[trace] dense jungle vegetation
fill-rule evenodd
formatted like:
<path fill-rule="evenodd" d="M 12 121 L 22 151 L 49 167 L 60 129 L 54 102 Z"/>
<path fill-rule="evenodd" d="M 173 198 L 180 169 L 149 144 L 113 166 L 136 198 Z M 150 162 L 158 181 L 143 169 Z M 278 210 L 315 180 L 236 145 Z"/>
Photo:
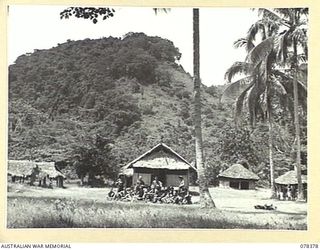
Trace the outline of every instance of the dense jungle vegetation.
<path fill-rule="evenodd" d="M 171 147 L 189 161 L 194 163 L 194 137 L 192 113 L 192 99 L 193 83 L 192 78 L 179 63 L 180 53 L 171 41 L 157 37 L 151 37 L 141 33 L 129 33 L 121 38 L 108 37 L 94 40 L 68 41 L 48 50 L 36 50 L 32 53 L 21 55 L 9 69 L 9 126 L 8 145 L 9 159 L 25 159 L 47 161 L 55 161 L 58 167 L 72 178 L 85 174 L 114 178 L 121 167 L 161 141 Z M 260 123 L 252 130 L 247 119 L 243 119 L 242 126 L 235 126 L 233 99 L 222 102 L 220 98 L 226 86 L 203 86 L 202 104 L 203 108 L 203 130 L 205 162 L 207 179 L 210 184 L 215 184 L 217 174 L 232 164 L 241 161 L 261 177 L 260 185 L 268 185 L 269 174 L 268 157 L 268 126 L 264 123 Z M 274 111 L 274 153 L 275 175 L 277 176 L 292 168 L 294 153 L 292 146 L 294 139 L 294 129 L 293 120 L 290 115 L 285 116 L 275 103 Z M 302 164 L 306 165 L 307 158 L 306 113 L 301 118 L 302 140 Z"/>

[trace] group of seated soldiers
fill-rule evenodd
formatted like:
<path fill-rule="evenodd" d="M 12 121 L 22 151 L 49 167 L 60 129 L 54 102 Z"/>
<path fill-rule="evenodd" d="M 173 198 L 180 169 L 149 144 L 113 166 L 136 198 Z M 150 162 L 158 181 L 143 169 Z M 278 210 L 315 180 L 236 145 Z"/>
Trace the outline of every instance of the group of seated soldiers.
<path fill-rule="evenodd" d="M 132 188 L 126 188 L 124 182 L 119 178 L 115 184 L 116 188 L 115 191 L 113 187 L 108 194 L 108 198 L 116 200 L 130 201 L 139 200 L 148 202 L 159 203 L 187 204 L 191 204 L 191 196 L 187 187 L 185 186 L 184 181 L 182 176 L 179 176 L 180 182 L 179 187 L 167 186 L 169 187 L 164 187 L 161 181 L 156 176 L 150 186 L 145 184 L 141 176 L 139 176 L 136 185 Z"/>

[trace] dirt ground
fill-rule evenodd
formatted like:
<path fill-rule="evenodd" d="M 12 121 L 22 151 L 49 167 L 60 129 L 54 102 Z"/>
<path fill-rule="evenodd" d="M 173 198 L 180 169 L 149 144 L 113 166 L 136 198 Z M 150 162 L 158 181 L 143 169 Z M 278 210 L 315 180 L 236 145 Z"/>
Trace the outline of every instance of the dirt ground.
<path fill-rule="evenodd" d="M 278 208 L 276 210 L 277 213 L 296 214 L 307 214 L 307 202 L 283 201 L 270 199 L 271 195 L 271 189 L 244 190 L 240 190 L 221 188 L 211 188 L 210 192 L 215 203 L 217 207 L 224 210 L 246 212 L 254 212 L 259 213 L 272 212 L 268 211 L 254 208 L 255 205 L 272 205 Z"/>
<path fill-rule="evenodd" d="M 214 187 L 215 188 L 210 188 L 210 192 L 217 208 L 222 210 L 231 211 L 238 211 L 242 213 L 268 213 L 273 212 L 297 215 L 307 215 L 307 202 L 283 201 L 269 199 L 271 194 L 270 189 L 243 190 L 239 190 Z M 8 187 L 8 196 L 13 197 L 40 197 L 63 198 L 68 198 L 77 200 L 81 199 L 99 201 L 97 202 L 105 201 L 110 188 L 93 188 L 81 187 L 74 185 L 68 185 L 63 189 L 60 188 L 48 189 L 19 184 L 12 184 L 10 183 Z M 253 207 L 256 205 L 266 205 L 272 205 L 277 207 L 276 211 L 271 211 L 256 209 Z M 193 196 L 192 199 L 193 203 L 199 202 L 199 196 Z M 198 192 L 198 187 L 190 187 L 191 192 L 192 191 Z"/>

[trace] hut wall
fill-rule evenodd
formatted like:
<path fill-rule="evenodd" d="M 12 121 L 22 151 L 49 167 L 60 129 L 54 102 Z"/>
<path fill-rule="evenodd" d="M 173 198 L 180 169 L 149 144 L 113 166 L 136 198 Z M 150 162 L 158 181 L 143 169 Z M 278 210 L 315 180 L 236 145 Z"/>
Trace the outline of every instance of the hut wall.
<path fill-rule="evenodd" d="M 229 182 L 230 184 L 228 185 L 232 188 L 237 189 L 241 189 L 241 182 L 238 180 L 234 179 L 230 179 Z"/>
<path fill-rule="evenodd" d="M 133 179 L 133 183 L 131 184 L 135 185 L 137 181 L 139 176 L 142 176 L 142 178 L 145 183 L 145 184 L 150 185 L 152 181 L 155 176 L 158 176 L 159 180 L 162 181 L 165 186 L 178 186 L 180 182 L 179 177 L 179 176 L 183 176 L 184 180 L 186 186 L 189 186 L 189 171 L 187 170 L 176 170 L 160 169 L 140 168 L 134 168 Z"/>
<path fill-rule="evenodd" d="M 241 179 L 231 178 L 219 177 L 219 187 L 227 188 L 230 187 L 235 189 L 244 190 L 251 190 L 255 189 L 255 180 Z"/>
<path fill-rule="evenodd" d="M 61 176 L 57 176 L 56 179 L 56 186 L 62 188 L 63 188 L 63 177 Z"/>
<path fill-rule="evenodd" d="M 133 183 L 131 184 L 135 185 L 136 184 L 139 177 L 140 175 L 142 178 L 142 179 L 146 185 L 150 185 L 151 183 L 151 173 L 144 173 L 134 172 L 133 175 Z"/>
<path fill-rule="evenodd" d="M 175 186 L 173 187 L 179 186 L 180 182 L 179 175 L 180 177 L 180 175 L 172 174 L 167 174 L 166 177 L 166 186 Z M 184 180 L 185 186 L 189 187 L 189 180 L 188 175 L 181 175 L 182 176 Z"/>
<path fill-rule="evenodd" d="M 230 187 L 230 182 L 227 180 L 219 180 L 219 187 L 228 188 Z"/>
<path fill-rule="evenodd" d="M 249 184 L 249 188 L 250 190 L 254 190 L 255 188 L 255 181 L 250 181 Z"/>

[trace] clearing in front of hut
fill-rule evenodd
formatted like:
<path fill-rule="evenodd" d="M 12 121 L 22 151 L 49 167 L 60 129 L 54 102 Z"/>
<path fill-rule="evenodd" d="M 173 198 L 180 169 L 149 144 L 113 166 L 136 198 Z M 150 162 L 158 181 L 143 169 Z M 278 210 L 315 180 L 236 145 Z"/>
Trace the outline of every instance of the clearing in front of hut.
<path fill-rule="evenodd" d="M 270 191 L 266 189 L 248 190 L 240 190 L 217 188 L 211 188 L 210 191 L 215 200 L 218 209 L 199 209 L 198 196 L 193 197 L 194 204 L 190 205 L 156 204 L 141 202 L 126 202 L 108 201 L 106 198 L 109 188 L 82 188 L 71 185 L 64 189 L 54 189 L 49 191 L 44 189 L 15 184 L 9 186 L 7 223 L 7 228 L 187 228 L 246 229 L 272 229 L 307 230 L 307 203 L 302 203 L 291 201 L 278 201 L 268 199 Z M 278 209 L 270 211 L 253 209 L 256 204 L 262 205 L 267 204 L 273 204 Z M 195 192 L 197 187 L 191 187 Z"/>

